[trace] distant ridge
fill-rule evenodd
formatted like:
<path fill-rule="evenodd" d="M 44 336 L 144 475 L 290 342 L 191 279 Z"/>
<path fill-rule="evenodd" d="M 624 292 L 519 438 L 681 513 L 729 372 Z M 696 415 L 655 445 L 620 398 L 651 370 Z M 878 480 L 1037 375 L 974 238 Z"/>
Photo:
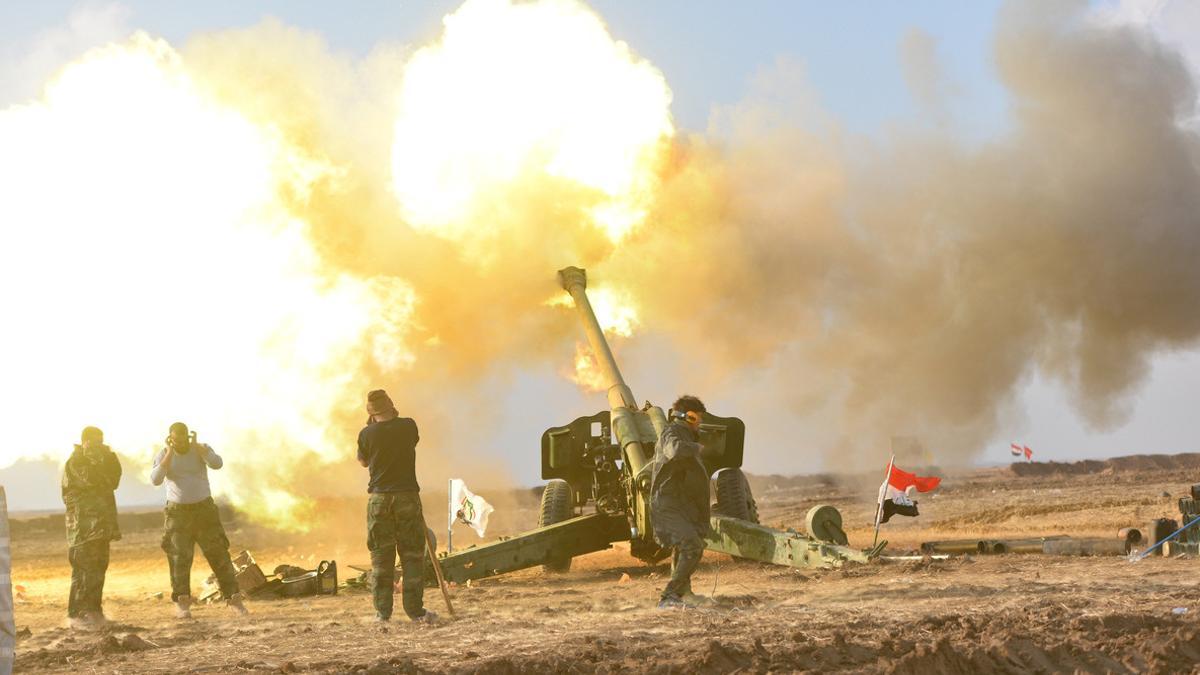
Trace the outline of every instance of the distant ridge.
<path fill-rule="evenodd" d="M 1200 453 L 1181 453 L 1172 455 L 1164 454 L 1134 455 L 1115 457 L 1103 460 L 1085 460 L 1073 462 L 1013 462 L 1010 467 L 1013 473 L 1019 476 L 1039 476 L 1063 474 L 1088 474 L 1110 472 L 1126 472 L 1164 470 L 1200 470 Z"/>

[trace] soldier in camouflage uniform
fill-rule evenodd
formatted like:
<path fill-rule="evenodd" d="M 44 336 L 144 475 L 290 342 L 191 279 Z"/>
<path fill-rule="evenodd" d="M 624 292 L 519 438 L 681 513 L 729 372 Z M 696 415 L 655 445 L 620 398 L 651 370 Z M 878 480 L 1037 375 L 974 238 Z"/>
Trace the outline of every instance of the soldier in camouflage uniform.
<path fill-rule="evenodd" d="M 66 463 L 62 479 L 62 496 L 66 509 L 66 525 L 69 548 L 69 560 L 72 570 L 67 621 L 74 627 L 104 623 L 102 596 L 110 550 L 110 542 L 120 538 L 114 492 L 120 481 L 122 470 L 117 457 L 103 442 L 103 432 L 95 427 L 86 427 L 81 434 L 81 444 L 77 445 Z"/>
<path fill-rule="evenodd" d="M 702 462 L 699 432 L 702 417 L 706 410 L 704 404 L 695 396 L 683 395 L 675 402 L 670 411 L 671 423 L 664 429 L 656 446 L 656 457 L 651 488 L 651 513 L 655 538 L 660 545 L 673 549 L 671 577 L 660 598 L 659 608 L 685 607 L 703 603 L 706 599 L 691 592 L 691 577 L 703 556 L 704 540 L 710 529 L 709 476 Z"/>
<path fill-rule="evenodd" d="M 397 551 L 401 560 L 403 609 L 411 621 L 432 622 L 437 616 L 423 607 L 425 538 L 426 530 L 415 472 L 415 447 L 420 438 L 414 419 L 400 417 L 388 395 L 382 389 L 369 392 L 367 404 L 368 422 L 358 437 L 358 461 L 369 470 L 367 525 L 373 575 L 373 602 L 378 621 L 389 621 L 393 611 L 394 576 Z"/>
<path fill-rule="evenodd" d="M 155 457 L 150 475 L 153 485 L 166 484 L 167 499 L 162 547 L 167 556 L 172 592 L 177 618 L 191 618 L 190 607 L 192 600 L 190 589 L 191 573 L 195 547 L 199 546 L 218 580 L 218 586 L 228 605 L 244 616 L 248 612 L 244 605 L 229 552 L 230 545 L 211 494 L 207 471 L 221 469 L 224 460 L 208 445 L 196 442 L 195 437 L 182 422 L 175 422 L 170 428 L 167 444 Z"/>

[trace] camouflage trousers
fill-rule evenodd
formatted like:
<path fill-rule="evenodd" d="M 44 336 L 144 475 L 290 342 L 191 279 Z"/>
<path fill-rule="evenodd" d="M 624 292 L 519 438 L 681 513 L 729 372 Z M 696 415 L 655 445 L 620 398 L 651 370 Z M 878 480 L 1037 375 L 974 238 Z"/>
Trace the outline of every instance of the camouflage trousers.
<path fill-rule="evenodd" d="M 424 564 L 426 528 L 418 492 L 372 493 L 369 498 L 367 515 L 368 541 L 373 571 L 373 604 L 378 616 L 388 620 L 392 614 L 396 555 L 399 554 L 402 570 L 402 599 L 404 611 L 409 618 L 424 616 L 423 598 L 424 586 Z"/>
<path fill-rule="evenodd" d="M 89 612 L 102 613 L 102 598 L 106 572 L 109 563 L 110 543 L 107 539 L 97 539 L 69 547 L 69 560 L 71 567 L 71 582 L 68 603 L 68 617 L 80 617 Z"/>
<path fill-rule="evenodd" d="M 704 542 L 698 537 L 689 537 L 681 540 L 673 549 L 671 578 L 662 594 L 662 599 L 673 598 L 682 598 L 692 593 L 691 586 L 691 577 L 698 566 L 704 552 Z"/>
<path fill-rule="evenodd" d="M 173 601 L 190 595 L 191 572 L 195 548 L 197 544 L 217 578 L 221 593 L 227 598 L 239 592 L 236 575 L 229 552 L 229 543 L 219 517 L 216 506 L 212 499 L 208 499 L 192 504 L 167 503 L 162 547 L 168 558 Z"/>

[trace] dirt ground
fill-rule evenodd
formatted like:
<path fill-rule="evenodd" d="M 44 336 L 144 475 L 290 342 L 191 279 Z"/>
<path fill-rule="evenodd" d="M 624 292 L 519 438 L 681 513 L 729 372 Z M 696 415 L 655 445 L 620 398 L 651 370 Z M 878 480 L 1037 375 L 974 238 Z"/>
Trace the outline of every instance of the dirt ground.
<path fill-rule="evenodd" d="M 104 631 L 73 632 L 63 628 L 69 572 L 61 532 L 13 537 L 13 582 L 23 590 L 17 602 L 17 672 L 148 673 L 173 672 L 661 672 L 1200 672 L 1200 577 L 1196 560 L 1052 557 L 1037 555 L 980 556 L 883 562 L 828 571 L 798 570 L 741 562 L 709 552 L 693 581 L 695 589 L 718 600 L 711 608 L 679 611 L 654 609 L 668 569 L 638 564 L 623 546 L 577 559 L 569 574 L 548 575 L 537 568 L 452 589 L 458 619 L 447 619 L 439 592 L 427 589 L 426 602 L 444 618 L 436 625 L 374 624 L 367 594 L 347 591 L 333 597 L 250 601 L 251 618 L 239 621 L 224 605 L 200 606 L 189 621 L 174 620 L 168 599 L 166 569 L 155 529 L 129 532 L 114 548 L 104 608 L 114 624 Z M 1110 466 L 1097 473 L 1016 476 L 1009 467 L 949 474 L 937 495 L 921 500 L 921 516 L 883 526 L 892 553 L 903 554 L 927 539 L 1059 534 L 1112 537 L 1121 526 L 1144 526 L 1155 516 L 1177 517 L 1174 499 L 1200 478 L 1200 467 L 1115 469 Z M 832 503 L 843 512 L 853 545 L 870 545 L 874 487 L 870 478 L 754 477 L 763 523 L 803 528 L 804 511 L 816 502 Z M 267 572 L 281 562 L 313 567 L 320 558 L 336 558 L 345 578 L 350 564 L 365 564 L 360 517 L 349 516 L 335 534 L 290 537 L 238 527 L 229 532 L 235 551 L 249 547 Z M 502 525 L 533 518 L 533 495 L 508 507 Z M 197 590 L 209 570 L 198 553 L 193 582 Z M 442 522 L 431 498 L 429 523 Z"/>

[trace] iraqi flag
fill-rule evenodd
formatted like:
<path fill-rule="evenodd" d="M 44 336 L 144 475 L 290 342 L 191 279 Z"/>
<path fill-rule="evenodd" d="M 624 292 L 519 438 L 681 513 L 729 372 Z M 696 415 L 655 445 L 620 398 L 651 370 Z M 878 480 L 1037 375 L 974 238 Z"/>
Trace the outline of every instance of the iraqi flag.
<path fill-rule="evenodd" d="M 896 489 L 889 485 L 885 485 L 879 520 L 880 524 L 888 522 L 892 515 L 900 515 L 914 517 L 919 515 L 917 502 L 911 500 L 907 493 Z"/>
<path fill-rule="evenodd" d="M 450 490 L 450 525 L 459 522 L 470 526 L 480 538 L 484 537 L 489 517 L 494 509 L 487 501 L 471 492 L 462 479 L 452 479 Z"/>
<path fill-rule="evenodd" d="M 893 514 L 914 517 L 919 515 L 917 504 L 909 495 L 918 492 L 928 492 L 937 488 L 940 483 L 940 477 L 923 477 L 901 470 L 893 464 L 889 464 L 888 477 L 880 487 L 877 508 L 877 524 L 887 523 Z"/>
<path fill-rule="evenodd" d="M 1022 446 L 1013 442 L 1010 446 L 1011 455 L 1015 457 L 1019 457 L 1023 455 L 1024 451 Z"/>
<path fill-rule="evenodd" d="M 888 479 L 887 484 L 902 492 L 906 491 L 911 486 L 915 487 L 918 492 L 928 492 L 937 488 L 940 485 L 941 477 L 923 477 L 901 470 L 893 464 L 891 467 Z"/>

